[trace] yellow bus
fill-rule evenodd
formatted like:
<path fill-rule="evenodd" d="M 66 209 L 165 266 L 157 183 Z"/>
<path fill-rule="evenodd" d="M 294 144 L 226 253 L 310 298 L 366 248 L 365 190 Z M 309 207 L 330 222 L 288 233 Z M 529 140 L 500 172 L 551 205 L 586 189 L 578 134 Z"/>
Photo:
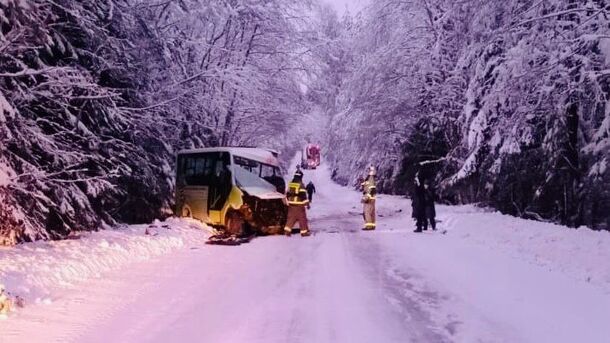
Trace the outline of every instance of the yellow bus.
<path fill-rule="evenodd" d="M 181 217 L 189 217 L 200 220 L 209 225 L 224 230 L 228 233 L 239 235 L 248 232 L 255 232 L 261 234 L 273 234 L 280 233 L 286 220 L 287 204 L 285 194 L 285 183 L 275 151 L 257 148 L 233 147 L 217 147 L 179 151 L 177 156 L 176 193 L 176 214 Z"/>

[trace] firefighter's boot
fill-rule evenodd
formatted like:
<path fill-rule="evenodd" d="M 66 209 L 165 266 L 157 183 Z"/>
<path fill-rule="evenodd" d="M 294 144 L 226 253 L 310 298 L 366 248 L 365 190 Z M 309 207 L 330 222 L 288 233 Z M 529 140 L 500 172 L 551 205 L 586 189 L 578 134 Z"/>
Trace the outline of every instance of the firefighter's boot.
<path fill-rule="evenodd" d="M 365 223 L 365 225 L 363 229 L 362 230 L 366 231 L 370 231 L 375 230 L 376 226 L 375 223 Z"/>

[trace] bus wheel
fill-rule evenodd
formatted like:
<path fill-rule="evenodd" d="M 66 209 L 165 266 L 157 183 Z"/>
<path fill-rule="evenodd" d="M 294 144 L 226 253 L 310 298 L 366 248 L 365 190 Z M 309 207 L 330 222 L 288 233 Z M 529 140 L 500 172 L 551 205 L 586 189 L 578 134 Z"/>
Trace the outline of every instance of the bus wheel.
<path fill-rule="evenodd" d="M 239 236 L 245 234 L 245 229 L 246 223 L 244 217 L 240 213 L 235 211 L 230 211 L 227 215 L 225 223 L 226 223 L 226 230 L 228 234 L 235 235 Z"/>
<path fill-rule="evenodd" d="M 188 205 L 184 205 L 182 208 L 181 215 L 181 217 L 192 218 L 193 218 L 191 209 L 190 208 Z"/>

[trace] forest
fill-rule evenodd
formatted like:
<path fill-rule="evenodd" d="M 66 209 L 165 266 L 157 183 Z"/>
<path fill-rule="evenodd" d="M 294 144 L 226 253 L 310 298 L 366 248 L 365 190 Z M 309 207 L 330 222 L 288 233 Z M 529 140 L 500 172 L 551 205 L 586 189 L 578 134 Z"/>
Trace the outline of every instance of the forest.
<path fill-rule="evenodd" d="M 525 218 L 600 229 L 610 229 L 610 177 L 606 169 L 610 153 L 610 7 L 602 0 L 376 0 L 362 11 L 339 16 L 329 5 L 312 0 L 0 0 L 0 238 L 0 243 L 64 238 L 74 231 L 105 229 L 120 223 L 146 222 L 172 214 L 175 156 L 180 149 L 224 145 L 263 146 L 280 150 L 287 163 L 307 141 L 319 141 L 337 183 L 353 186 L 369 164 L 377 165 L 381 192 L 408 195 L 416 174 L 433 181 L 442 202 L 453 204 L 475 203 Z"/>
<path fill-rule="evenodd" d="M 468 1 L 436 0 L 406 1 L 380 0 L 355 17 L 344 18 L 337 30 L 327 30 L 327 35 L 338 40 L 326 59 L 333 74 L 316 84 L 319 94 L 323 94 L 324 110 L 331 119 L 331 128 L 329 157 L 336 170 L 336 179 L 344 184 L 352 184 L 369 162 L 379 167 L 382 191 L 395 194 L 408 194 L 416 174 L 433 181 L 443 201 L 454 204 L 475 203 L 497 209 L 504 213 L 537 220 L 555 222 L 572 227 L 586 226 L 596 229 L 608 229 L 610 224 L 610 178 L 606 169 L 610 154 L 610 117 L 608 105 L 610 87 L 610 7 L 605 1 L 547 0 Z"/>

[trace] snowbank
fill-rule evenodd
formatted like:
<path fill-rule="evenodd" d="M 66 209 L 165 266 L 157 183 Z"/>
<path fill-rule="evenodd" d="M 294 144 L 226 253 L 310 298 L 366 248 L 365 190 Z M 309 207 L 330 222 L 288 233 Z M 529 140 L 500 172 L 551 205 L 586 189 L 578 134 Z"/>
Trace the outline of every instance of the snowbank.
<path fill-rule="evenodd" d="M 556 225 L 517 218 L 471 206 L 437 206 L 439 229 L 446 230 L 446 234 L 427 232 L 419 234 L 409 232 L 414 229 L 410 214 L 409 200 L 385 196 L 380 196 L 380 213 L 391 213 L 399 207 L 405 209 L 399 214 L 391 216 L 381 223 L 378 242 L 385 259 L 392 261 L 389 278 L 412 290 L 422 301 L 426 300 L 426 289 L 433 289 L 446 298 L 422 306 L 434 314 L 435 322 L 445 324 L 457 342 L 607 342 L 609 331 L 607 321 L 610 305 L 610 248 L 610 232 L 598 232 L 585 228 L 576 230 Z M 396 233 L 382 235 L 381 232 Z"/>
<path fill-rule="evenodd" d="M 574 229 L 555 224 L 523 219 L 468 205 L 463 206 L 436 206 L 440 229 L 447 230 L 449 236 L 484 248 L 490 251 L 499 251 L 513 258 L 525 261 L 530 264 L 542 267 L 546 270 L 559 272 L 576 281 L 587 282 L 610 295 L 610 269 L 607 264 L 610 259 L 610 231 L 595 231 L 585 227 Z M 380 212 L 392 214 L 403 208 L 402 214 L 386 221 L 386 225 L 393 228 L 413 228 L 413 221 L 410 217 L 411 211 L 410 200 L 399 197 L 382 195 L 379 204 L 381 205 Z"/>
<path fill-rule="evenodd" d="M 152 225 L 134 225 L 123 229 L 81 234 L 78 239 L 71 239 L 59 241 L 42 241 L 25 244 L 10 248 L 0 248 L 0 283 L 4 283 L 10 293 L 23 297 L 26 302 L 51 302 L 57 291 L 75 288 L 75 284 L 91 278 L 99 278 L 106 272 L 120 268 L 130 263 L 147 260 L 193 244 L 202 244 L 207 238 L 209 231 L 205 225 L 193 220 L 171 218 L 164 222 L 155 221 Z"/>
<path fill-rule="evenodd" d="M 574 229 L 554 224 L 518 218 L 494 212 L 485 213 L 480 209 L 469 206 L 463 207 L 441 207 L 440 211 L 445 213 L 446 222 L 444 226 L 449 230 L 453 231 L 462 238 L 474 241 L 485 246 L 489 249 L 502 251 L 513 257 L 522 259 L 551 271 L 558 271 L 576 280 L 588 282 L 610 294 L 610 270 L 607 265 L 610 260 L 610 231 L 595 231 L 585 227 Z"/>

